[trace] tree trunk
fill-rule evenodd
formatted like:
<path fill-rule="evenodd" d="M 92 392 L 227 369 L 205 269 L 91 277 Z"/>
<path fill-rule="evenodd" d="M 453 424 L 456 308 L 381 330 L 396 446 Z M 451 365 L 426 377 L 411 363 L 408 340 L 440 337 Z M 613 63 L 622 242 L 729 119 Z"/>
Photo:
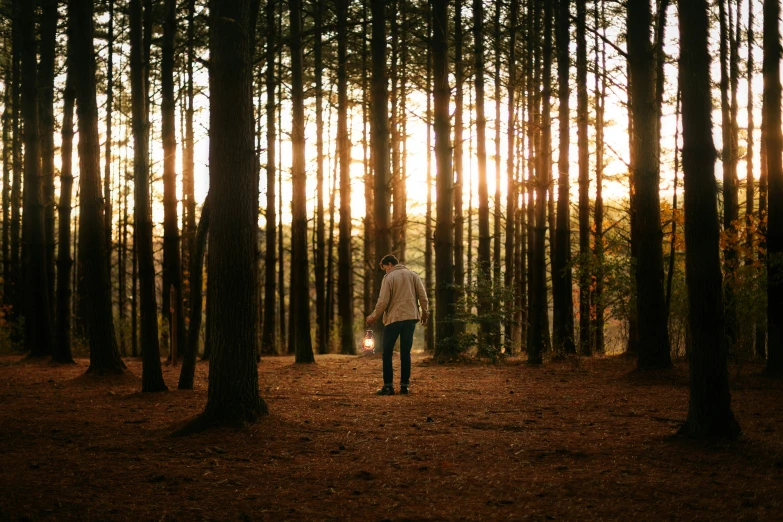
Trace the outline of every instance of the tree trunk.
<path fill-rule="evenodd" d="M 11 194 L 11 231 L 10 278 L 10 299 L 13 317 L 21 314 L 23 307 L 23 295 L 20 277 L 21 266 L 20 261 L 20 241 L 22 182 L 22 169 L 20 121 L 21 92 L 20 83 L 20 69 L 22 46 L 20 27 L 18 16 L 12 25 L 12 87 L 12 152 L 13 174 Z"/>
<path fill-rule="evenodd" d="M 277 153 L 276 149 L 275 92 L 276 81 L 275 74 L 275 47 L 276 43 L 275 14 L 275 6 L 276 0 L 268 0 L 265 7 L 266 23 L 266 113 L 267 137 L 266 188 L 267 192 L 265 216 L 266 226 L 266 233 L 264 301 L 264 320 L 262 329 L 261 354 L 273 354 L 277 351 L 275 330 L 276 274 L 276 244 L 277 236 L 276 195 L 275 191 L 276 179 L 275 161 Z"/>
<path fill-rule="evenodd" d="M 454 269 L 455 305 L 460 312 L 464 308 L 465 288 L 464 231 L 463 200 L 464 190 L 463 151 L 463 110 L 464 68 L 462 53 L 463 45 L 462 0 L 455 0 L 454 29 L 454 39 L 453 43 L 455 60 L 454 67 L 454 73 L 455 77 L 453 167 L 454 173 L 454 188 L 453 192 L 454 202 Z M 464 320 L 455 320 L 455 334 L 463 334 L 466 326 Z"/>
<path fill-rule="evenodd" d="M 588 260 L 590 255 L 589 192 L 589 152 L 588 121 L 589 117 L 587 83 L 586 4 L 586 0 L 577 0 L 576 5 L 577 75 L 576 79 L 577 87 L 577 111 L 579 178 L 579 251 L 580 255 L 579 270 L 579 352 L 583 355 L 592 355 L 593 351 L 591 340 L 591 272 Z M 598 169 L 603 167 L 599 164 Z"/>
<path fill-rule="evenodd" d="M 372 135 L 374 167 L 374 195 L 375 253 L 377 258 L 387 255 L 391 249 L 391 228 L 389 211 L 390 205 L 390 195 L 388 189 L 390 180 L 387 75 L 386 70 L 386 34 L 385 25 L 386 3 L 382 0 L 371 0 L 372 32 L 371 48 L 372 58 L 371 100 L 372 106 Z M 382 280 L 385 274 L 378 264 L 378 258 L 374 261 L 375 271 L 374 302 L 378 297 Z M 382 345 L 382 321 L 376 321 L 375 326 L 376 343 Z"/>
<path fill-rule="evenodd" d="M 297 328 L 290 328 L 289 343 L 289 352 L 295 352 L 296 363 L 311 363 L 315 361 L 310 337 L 309 288 L 307 241 L 305 133 L 302 50 L 302 9 L 301 0 L 289 0 L 292 89 L 292 165 L 291 169 L 292 181 L 292 235 L 291 258 L 290 321 Z"/>
<path fill-rule="evenodd" d="M 203 264 L 209 225 L 209 206 L 205 200 L 193 245 L 190 270 L 190 297 L 191 309 L 190 322 L 187 334 L 187 350 L 184 357 L 177 389 L 193 389 L 194 377 L 202 317 L 202 296 L 203 274 Z"/>
<path fill-rule="evenodd" d="M 435 358 L 440 361 L 452 359 L 457 355 L 458 348 L 455 337 L 454 318 L 455 304 L 452 231 L 453 223 L 453 174 L 451 162 L 450 131 L 449 117 L 450 93 L 448 78 L 448 64 L 447 41 L 448 27 L 447 0 L 435 0 L 431 3 L 433 35 L 431 42 L 433 63 L 434 99 L 434 123 L 436 166 L 436 223 L 434 241 L 436 261 L 435 318 L 436 339 Z"/>
<path fill-rule="evenodd" d="M 477 292 L 477 307 L 480 332 L 478 343 L 479 354 L 488 353 L 494 344 L 492 317 L 492 282 L 490 249 L 491 241 L 489 226 L 489 202 L 487 181 L 486 134 L 486 119 L 484 109 L 484 67 L 483 0 L 473 0 L 473 18 L 475 89 L 477 157 L 478 175 L 478 235 Z"/>
<path fill-rule="evenodd" d="M 182 280 L 177 202 L 175 115 L 174 80 L 174 53 L 177 28 L 175 0 L 164 0 L 165 17 L 163 28 L 162 57 L 161 64 L 161 89 L 162 93 L 161 114 L 164 157 L 163 164 L 164 201 L 163 280 L 163 315 L 167 318 L 169 338 L 173 339 L 172 333 L 176 323 L 176 331 L 181 333 L 177 338 L 176 354 L 180 358 L 185 355 L 186 344 Z M 176 303 L 170 303 L 171 287 L 175 289 Z M 171 341 L 168 348 L 173 351 Z M 171 313 L 174 309 L 173 319 Z"/>
<path fill-rule="evenodd" d="M 602 35 L 604 39 L 599 47 L 597 31 L 595 39 L 595 72 L 596 122 L 595 132 L 596 140 L 596 190 L 594 215 L 595 223 L 594 249 L 593 253 L 595 260 L 595 288 L 592 299 L 595 309 L 595 317 L 592 329 L 595 335 L 594 352 L 599 353 L 604 353 L 604 303 L 603 298 L 604 276 L 604 245 L 603 226 L 604 214 L 603 193 L 604 145 L 604 112 L 606 93 L 606 74 L 605 27 Z M 598 27 L 598 0 L 595 0 L 595 26 Z M 605 1 L 601 0 L 601 20 L 604 20 Z M 599 64 L 599 51 L 601 60 Z"/>
<path fill-rule="evenodd" d="M 148 95 L 147 91 L 148 63 L 143 62 L 144 52 L 142 41 L 142 0 L 131 0 L 129 7 L 129 15 L 131 50 L 131 82 L 134 149 L 134 212 L 135 234 L 134 246 L 137 251 L 138 277 L 140 304 L 140 338 L 142 358 L 142 392 L 162 391 L 167 389 L 162 377 L 160 363 L 155 286 L 155 273 L 152 240 L 152 222 L 150 212 L 149 155 L 149 124 L 147 104 Z"/>
<path fill-rule="evenodd" d="M 501 230 L 502 210 L 501 197 L 501 83 L 501 19 L 502 1 L 498 0 L 495 4 L 493 31 L 494 41 L 494 63 L 495 133 L 494 139 L 495 151 L 494 157 L 495 163 L 495 182 L 493 228 L 493 270 L 494 306 L 497 310 L 503 305 L 500 291 L 501 287 Z M 496 346 L 500 346 L 500 320 L 494 327 L 494 341 Z"/>
<path fill-rule="evenodd" d="M 373 204 L 373 187 L 371 159 L 373 154 L 370 150 L 368 139 L 368 113 L 370 100 L 368 94 L 368 33 L 369 19 L 367 2 L 362 2 L 362 82 L 362 137 L 364 180 L 365 212 L 363 231 L 364 263 L 364 317 L 371 314 L 375 304 L 373 300 L 374 294 L 373 286 L 374 280 L 375 255 L 374 248 L 375 243 L 374 239 Z"/>
<path fill-rule="evenodd" d="M 314 273 L 316 296 L 316 342 L 319 353 L 323 354 L 329 351 L 329 333 L 328 323 L 325 319 L 326 310 L 325 305 L 325 248 L 324 195 L 323 188 L 324 172 L 323 133 L 323 93 L 322 80 L 323 76 L 322 49 L 322 20 L 324 7 L 323 2 L 317 1 L 313 4 L 315 37 L 314 52 L 314 63 L 316 110 L 316 148 L 317 152 L 316 171 L 316 201 L 315 232 Z"/>
<path fill-rule="evenodd" d="M 780 38 L 778 24 L 780 13 L 779 0 L 764 0 L 763 44 L 764 48 L 763 68 L 764 80 L 763 105 L 762 111 L 765 117 L 767 173 L 769 208 L 766 235 L 767 257 L 767 307 L 768 349 L 766 369 L 769 373 L 783 372 L 783 300 L 783 220 L 783 167 L 781 155 L 783 151 L 783 137 L 781 133 Z"/>
<path fill-rule="evenodd" d="M 543 67 L 541 73 L 542 82 L 541 137 L 541 145 L 538 151 L 535 211 L 535 240 L 531 273 L 531 327 L 527 362 L 533 364 L 540 364 L 548 335 L 545 252 L 547 189 L 550 180 L 551 162 L 551 121 L 550 117 L 552 32 L 552 6 L 550 2 L 545 1 L 543 7 L 543 19 L 544 25 L 543 38 L 544 46 L 542 56 Z"/>
<path fill-rule="evenodd" d="M 114 36 L 114 0 L 108 0 L 108 8 L 109 14 L 107 44 L 108 50 L 106 100 L 106 123 L 105 162 L 103 185 L 104 211 L 104 233 L 108 254 L 106 262 L 110 282 L 111 280 L 112 220 L 111 187 L 112 142 L 113 92 L 113 58 Z"/>
<path fill-rule="evenodd" d="M 184 118 L 185 122 L 185 133 L 183 146 L 182 185 L 182 255 L 181 266 L 187 269 L 190 265 L 190 258 L 196 231 L 195 212 L 195 185 L 194 174 L 195 170 L 194 151 L 194 129 L 193 125 L 194 107 L 193 64 L 195 57 L 194 47 L 195 31 L 195 0 L 187 0 L 187 20 L 186 43 L 187 58 L 186 63 L 186 85 Z M 185 294 L 183 315 L 188 315 L 190 304 Z"/>
<path fill-rule="evenodd" d="M 66 85 L 63 94 L 63 111 L 61 157 L 59 213 L 57 274 L 57 298 L 53 355 L 52 360 L 59 363 L 73 363 L 71 344 L 71 289 L 70 285 L 72 261 L 70 252 L 71 240 L 71 203 L 73 180 L 72 168 L 73 122 L 74 101 L 73 70 L 67 65 Z"/>
<path fill-rule="evenodd" d="M 2 125 L 3 171 L 2 202 L 2 252 L 3 274 L 3 304 L 10 304 L 11 291 L 10 238 L 10 191 L 11 185 L 12 151 L 11 123 L 13 108 L 12 102 L 13 98 L 12 93 L 13 85 L 11 72 L 13 67 L 6 67 L 4 77 L 4 87 Z M 11 48 L 9 37 L 5 41 L 7 48 Z"/>
<path fill-rule="evenodd" d="M 427 45 L 426 58 L 426 82 L 425 93 L 427 98 L 426 107 L 425 123 L 427 127 L 426 150 L 427 157 L 426 166 L 426 202 L 425 225 L 425 287 L 428 297 L 433 295 L 433 263 L 432 196 L 432 47 Z M 435 343 L 435 329 L 431 321 L 425 325 L 425 346 L 427 353 L 434 353 Z M 432 13 L 428 8 L 427 17 L 427 39 L 432 40 Z"/>
<path fill-rule="evenodd" d="M 39 110 L 39 125 L 41 149 L 41 185 L 44 216 L 44 232 L 46 259 L 47 287 L 51 318 L 55 317 L 55 261 L 54 170 L 54 157 L 55 153 L 54 138 L 55 127 L 54 112 L 54 84 L 56 45 L 56 32 L 58 17 L 56 0 L 41 1 L 41 13 L 39 29 L 40 35 L 40 60 L 38 72 Z"/>
<path fill-rule="evenodd" d="M 347 41 L 347 21 L 349 0 L 338 0 L 336 7 L 337 12 L 338 66 L 337 72 L 338 86 L 338 122 L 337 137 L 340 168 L 340 225 L 338 249 L 339 258 L 338 273 L 338 305 L 341 318 L 341 353 L 353 355 L 356 351 L 353 330 L 353 276 L 352 263 L 351 185 L 350 173 L 351 153 L 351 145 L 348 133 Z"/>
<path fill-rule="evenodd" d="M 505 308 L 505 344 L 506 353 L 510 354 L 517 349 L 518 340 L 515 334 L 518 330 L 515 319 L 515 310 L 520 294 L 520 287 L 514 284 L 519 275 L 516 271 L 516 239 L 517 204 L 520 186 L 516 182 L 515 160 L 516 150 L 515 136 L 517 131 L 515 118 L 517 81 L 516 74 L 516 40 L 519 0 L 511 0 L 509 7 L 508 70 L 507 99 L 507 161 L 506 165 L 507 187 L 505 254 L 505 275 L 504 284 L 509 294 L 514 296 L 514 303 L 508 303 Z"/>
<path fill-rule="evenodd" d="M 671 367 L 671 363 L 665 305 L 663 274 L 662 231 L 660 222 L 659 173 L 659 147 L 657 136 L 655 81 L 655 55 L 650 40 L 651 15 L 649 0 L 629 3 L 628 8 L 628 56 L 630 88 L 629 98 L 632 116 L 632 156 L 633 186 L 638 243 L 636 262 L 636 279 L 639 338 L 638 368 L 643 369 Z"/>
<path fill-rule="evenodd" d="M 41 137 L 39 131 L 39 115 L 35 33 L 35 6 L 30 2 L 23 2 L 21 6 L 17 5 L 16 15 L 20 26 L 22 43 L 21 70 L 21 110 L 24 123 L 24 196 L 23 235 L 27 243 L 23 255 L 25 280 L 24 285 L 24 304 L 25 326 L 24 345 L 32 357 L 52 355 L 53 334 L 51 321 L 47 275 L 44 214 L 39 176 L 41 172 Z"/>
<path fill-rule="evenodd" d="M 727 22 L 726 3 L 730 0 L 718 0 L 720 36 L 719 42 L 720 66 L 721 115 L 723 190 L 723 230 L 731 236 L 734 224 L 738 217 L 738 209 L 736 179 L 736 166 L 733 128 L 735 124 L 733 118 L 736 114 L 736 52 L 734 41 L 731 6 L 728 6 L 728 20 Z M 726 333 L 728 337 L 729 349 L 733 349 L 736 342 L 736 306 L 734 296 L 734 273 L 736 269 L 736 249 L 733 241 L 727 241 L 723 251 L 727 276 L 724 284 L 726 315 Z"/>
<path fill-rule="evenodd" d="M 570 135 L 570 111 L 569 102 L 570 94 L 569 77 L 570 61 L 569 54 L 570 38 L 569 31 L 570 9 L 570 0 L 558 0 L 556 4 L 558 8 L 556 36 L 557 44 L 559 115 L 559 127 L 558 190 L 555 245 L 552 261 L 552 279 L 554 312 L 553 321 L 554 350 L 558 353 L 571 354 L 575 353 L 571 256 L 569 160 Z M 582 187 L 584 179 L 580 178 L 580 254 L 582 250 L 582 219 L 589 229 L 589 199 L 585 205 L 588 209 L 582 210 L 582 191 L 587 192 L 587 187 Z M 589 251 L 589 239 L 585 230 L 586 246 L 584 251 Z M 586 86 L 577 85 L 579 95 L 583 89 L 586 95 Z M 585 173 L 589 166 L 585 165 Z M 579 13 L 579 3 L 576 12 Z"/>
<path fill-rule="evenodd" d="M 210 365 L 208 394 L 204 412 L 178 432 L 187 433 L 215 425 L 240 425 L 254 422 L 268 410 L 258 390 L 256 318 L 258 302 L 256 294 L 258 272 L 256 266 L 257 234 L 256 161 L 254 151 L 253 93 L 252 88 L 253 71 L 252 64 L 256 22 L 259 7 L 258 0 L 212 0 L 209 5 L 210 53 L 209 85 L 210 91 L 210 166 L 209 223 L 208 292 L 214 299 L 206 320 L 214 323 L 210 331 L 212 351 Z"/>
<path fill-rule="evenodd" d="M 85 309 L 82 310 L 90 347 L 90 366 L 86 372 L 97 374 L 122 373 L 125 366 L 119 355 L 112 318 L 111 291 L 106 259 L 108 253 L 102 228 L 104 224 L 101 199 L 99 139 L 95 76 L 96 67 L 93 43 L 93 2 L 85 0 L 69 0 L 68 16 L 69 44 L 69 71 L 73 76 L 76 97 L 79 139 L 78 147 L 80 162 L 79 193 L 80 191 L 78 265 L 91 268 L 81 274 Z"/>
<path fill-rule="evenodd" d="M 708 50 L 708 10 L 706 0 L 680 1 L 680 72 L 682 95 L 683 129 L 683 164 L 685 191 L 686 278 L 688 290 L 689 318 L 691 337 L 690 364 L 690 397 L 687 421 L 680 431 L 691 437 L 703 438 L 714 437 L 736 438 L 742 432 L 731 411 L 727 361 L 727 350 L 723 319 L 721 270 L 719 248 L 719 222 L 717 208 L 717 189 L 714 173 L 714 145 L 712 140 L 710 66 L 710 56 Z"/>

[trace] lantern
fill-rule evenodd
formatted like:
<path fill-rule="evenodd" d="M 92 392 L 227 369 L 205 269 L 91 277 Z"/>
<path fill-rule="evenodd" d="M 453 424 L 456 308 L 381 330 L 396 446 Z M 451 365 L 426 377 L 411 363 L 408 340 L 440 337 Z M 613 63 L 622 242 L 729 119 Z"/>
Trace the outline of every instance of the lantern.
<path fill-rule="evenodd" d="M 363 353 L 367 354 L 374 353 L 375 344 L 374 337 L 374 333 L 372 329 L 367 329 L 365 335 L 363 342 Z"/>

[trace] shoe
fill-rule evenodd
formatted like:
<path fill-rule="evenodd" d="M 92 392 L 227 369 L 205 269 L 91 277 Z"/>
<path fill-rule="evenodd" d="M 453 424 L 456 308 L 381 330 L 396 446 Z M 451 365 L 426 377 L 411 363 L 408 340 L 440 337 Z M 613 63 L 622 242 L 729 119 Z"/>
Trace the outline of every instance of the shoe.
<path fill-rule="evenodd" d="M 392 386 L 385 386 L 378 390 L 377 389 L 376 395 L 393 395 L 395 394 L 394 389 Z"/>
<path fill-rule="evenodd" d="M 407 395 L 409 394 L 409 390 L 408 386 L 402 385 L 401 385 L 399 393 L 402 395 Z"/>

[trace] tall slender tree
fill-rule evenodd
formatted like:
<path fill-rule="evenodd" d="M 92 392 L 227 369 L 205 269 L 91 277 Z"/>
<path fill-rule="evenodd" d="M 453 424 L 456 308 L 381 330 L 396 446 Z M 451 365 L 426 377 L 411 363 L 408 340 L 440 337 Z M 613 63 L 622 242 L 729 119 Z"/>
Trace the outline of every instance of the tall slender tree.
<path fill-rule="evenodd" d="M 289 352 L 293 352 L 297 363 L 314 363 L 310 329 L 308 259 L 307 248 L 306 180 L 304 103 L 303 80 L 302 31 L 302 0 L 289 0 L 292 98 L 292 205 L 292 226 L 290 309 L 290 323 L 297 326 L 289 330 Z"/>
<path fill-rule="evenodd" d="M 657 118 L 655 88 L 655 54 L 650 39 L 650 31 L 652 19 L 649 0 L 630 2 L 627 7 L 628 61 L 630 87 L 629 96 L 632 118 L 631 145 L 631 169 L 633 173 L 633 190 L 637 233 L 637 251 L 635 277 L 637 294 L 636 307 L 638 315 L 639 343 L 638 367 L 642 369 L 671 367 L 671 361 L 665 307 L 663 276 L 662 230 L 660 220 L 659 173 L 659 145 L 657 139 Z"/>
<path fill-rule="evenodd" d="M 557 25 L 556 30 L 559 112 L 559 124 L 558 193 L 555 241 L 552 263 L 553 309 L 553 334 L 555 350 L 565 353 L 576 353 L 574 338 L 573 302 L 571 259 L 569 155 L 570 139 L 570 108 L 569 104 L 570 92 L 569 78 L 570 60 L 569 56 L 570 38 L 569 30 L 570 12 L 570 0 L 557 0 Z M 585 220 L 589 222 L 589 218 L 585 216 Z"/>
<path fill-rule="evenodd" d="M 23 257 L 25 280 L 24 308 L 25 322 L 24 344 L 31 356 L 50 356 L 53 350 L 53 334 L 48 291 L 43 203 L 39 178 L 41 170 L 41 138 L 39 128 L 39 105 L 35 33 L 35 5 L 30 2 L 21 2 L 16 13 L 20 29 L 22 42 L 21 71 L 21 110 L 24 121 L 24 199 L 23 236 L 27 242 Z"/>
<path fill-rule="evenodd" d="M 323 189 L 324 171 L 323 135 L 324 131 L 323 114 L 323 63 L 322 21 L 324 8 L 324 2 L 316 1 L 313 7 L 315 39 L 314 46 L 315 104 L 316 132 L 316 148 L 317 152 L 316 167 L 316 197 L 315 220 L 314 273 L 316 296 L 315 302 L 316 308 L 316 342 L 319 353 L 328 353 L 330 336 L 328 319 L 326 318 L 325 257 L 325 249 L 324 194 Z"/>
<path fill-rule="evenodd" d="M 113 124 L 112 126 L 114 93 L 114 71 L 113 62 L 114 40 L 114 0 L 108 0 L 108 13 L 107 44 L 108 50 L 106 82 L 106 134 L 104 159 L 105 163 L 103 183 L 104 213 L 104 233 L 106 237 L 106 243 L 109 253 L 111 253 L 112 237 L 112 221 L 111 188 L 112 154 L 113 147 L 112 140 Z M 107 258 L 107 265 L 110 281 L 111 279 L 111 254 Z"/>
<path fill-rule="evenodd" d="M 86 0 L 69 0 L 68 7 L 69 70 L 73 77 L 77 109 L 79 139 L 78 146 L 80 171 L 79 182 L 79 202 L 78 253 L 80 266 L 92 268 L 83 271 L 84 309 L 82 310 L 90 347 L 90 366 L 86 372 L 95 374 L 122 373 L 125 367 L 118 350 L 112 317 L 110 281 L 106 261 L 108 252 L 102 227 L 104 223 L 102 210 L 98 121 L 98 112 L 96 96 L 96 69 L 93 39 L 94 32 L 93 11 L 93 2 Z"/>
<path fill-rule="evenodd" d="M 54 114 L 54 84 L 56 49 L 56 37 L 58 18 L 58 2 L 54 0 L 45 0 L 40 3 L 41 13 L 39 26 L 40 40 L 40 59 L 38 73 L 39 124 L 41 155 L 41 186 L 44 217 L 44 234 L 46 257 L 47 288 L 51 317 L 54 318 L 55 288 L 55 243 L 54 164 L 55 149 L 54 142 L 55 125 Z"/>
<path fill-rule="evenodd" d="M 587 70 L 586 11 L 586 0 L 576 0 L 576 41 L 577 51 L 576 55 L 577 115 L 577 129 L 579 172 L 578 176 L 579 188 L 579 251 L 580 255 L 579 286 L 579 352 L 583 355 L 591 355 L 593 350 L 591 341 L 590 318 L 591 298 L 591 275 L 588 262 L 590 245 L 589 202 L 589 159 Z"/>
<path fill-rule="evenodd" d="M 505 276 L 504 283 L 507 289 L 513 289 L 514 295 L 514 306 L 506 306 L 505 331 L 505 349 L 509 353 L 514 351 L 518 341 L 515 335 L 518 331 L 513 311 L 517 306 L 517 301 L 520 290 L 518 286 L 514 284 L 519 275 L 516 268 L 517 229 L 516 225 L 518 208 L 519 186 L 516 180 L 515 160 L 516 150 L 516 94 L 517 88 L 516 67 L 517 25 L 519 6 L 519 0 L 511 0 L 509 6 L 508 33 L 507 127 L 507 151 L 506 166 L 507 188 L 505 254 Z"/>
<path fill-rule="evenodd" d="M 172 333 L 175 329 L 180 334 L 176 336 L 176 352 L 179 358 L 185 355 L 186 342 L 184 312 L 183 307 L 183 292 L 180 250 L 179 219 L 177 208 L 177 193 L 175 118 L 176 101 L 174 95 L 174 59 L 177 28 L 176 9 L 176 0 L 165 0 L 161 63 L 161 90 L 162 96 L 161 109 L 162 135 L 164 154 L 163 161 L 164 207 L 163 284 L 162 299 L 163 313 L 167 320 L 170 340 L 174 340 Z M 170 302 L 173 288 L 176 302 Z M 169 341 L 169 346 L 173 353 L 173 345 Z"/>
<path fill-rule="evenodd" d="M 436 165 L 436 222 L 434 240 L 436 260 L 436 287 L 435 291 L 436 309 L 435 317 L 436 341 L 435 357 L 439 360 L 451 359 L 457 355 L 453 315 L 455 310 L 452 229 L 454 223 L 453 214 L 453 174 L 451 161 L 449 112 L 450 92 L 448 80 L 447 36 L 448 28 L 447 0 L 433 0 L 431 4 L 433 35 L 431 42 L 433 63 L 434 126 Z"/>
<path fill-rule="evenodd" d="M 462 7 L 462 0 L 455 0 L 454 15 L 454 35 L 453 39 L 454 55 L 454 74 L 455 78 L 454 95 L 454 131 L 453 154 L 454 188 L 453 194 L 454 202 L 454 278 L 456 306 L 460 307 L 465 295 L 464 227 L 463 204 L 464 187 L 463 150 L 463 132 L 464 128 L 463 119 L 463 106 L 465 77 L 462 53 L 464 36 L 463 30 Z M 466 324 L 462 321 L 455 321 L 455 333 L 463 333 Z"/>
<path fill-rule="evenodd" d="M 710 56 L 708 50 L 708 9 L 706 0 L 679 1 L 680 28 L 680 72 L 682 95 L 683 129 L 683 164 L 685 187 L 686 279 L 688 289 L 689 321 L 691 334 L 690 371 L 691 388 L 687 421 L 681 431 L 692 437 L 720 437 L 735 438 L 741 430 L 731 410 L 727 362 L 727 349 L 724 329 L 719 242 L 719 225 L 717 207 L 717 188 L 714 173 L 714 147 L 712 136 L 710 81 Z"/>
<path fill-rule="evenodd" d="M 74 178 L 72 172 L 72 149 L 74 133 L 73 126 L 74 99 L 75 95 L 73 83 L 73 71 L 71 67 L 67 67 L 65 88 L 63 92 L 63 111 L 61 155 L 59 214 L 57 276 L 56 312 L 54 344 L 52 360 L 59 363 L 73 363 L 71 344 L 71 292 L 70 281 L 72 262 L 70 250 L 71 244 L 71 207 L 72 189 Z"/>
<path fill-rule="evenodd" d="M 148 92 L 147 87 L 149 70 L 145 57 L 143 37 L 143 20 L 148 14 L 144 13 L 141 0 L 131 0 L 129 4 L 129 15 L 131 50 L 130 56 L 134 153 L 134 247 L 137 252 L 139 295 L 140 299 L 140 339 L 143 364 L 142 379 L 142 391 L 147 392 L 162 391 L 168 389 L 163 380 L 160 363 L 155 286 L 155 273 L 152 240 L 152 225 L 150 203 L 149 162 L 149 139 Z"/>

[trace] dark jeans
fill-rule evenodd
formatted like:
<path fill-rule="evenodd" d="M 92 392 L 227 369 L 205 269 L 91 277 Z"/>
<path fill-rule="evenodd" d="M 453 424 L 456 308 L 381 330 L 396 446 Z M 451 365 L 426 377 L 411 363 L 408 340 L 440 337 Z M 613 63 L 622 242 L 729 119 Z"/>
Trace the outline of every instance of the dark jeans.
<path fill-rule="evenodd" d="M 408 386 L 410 383 L 411 361 L 411 350 L 415 326 L 418 321 L 414 319 L 395 322 L 389 324 L 384 327 L 383 334 L 383 372 L 384 386 L 393 386 L 393 375 L 392 358 L 396 341 L 399 336 L 400 340 L 401 379 L 400 382 L 401 386 Z"/>

